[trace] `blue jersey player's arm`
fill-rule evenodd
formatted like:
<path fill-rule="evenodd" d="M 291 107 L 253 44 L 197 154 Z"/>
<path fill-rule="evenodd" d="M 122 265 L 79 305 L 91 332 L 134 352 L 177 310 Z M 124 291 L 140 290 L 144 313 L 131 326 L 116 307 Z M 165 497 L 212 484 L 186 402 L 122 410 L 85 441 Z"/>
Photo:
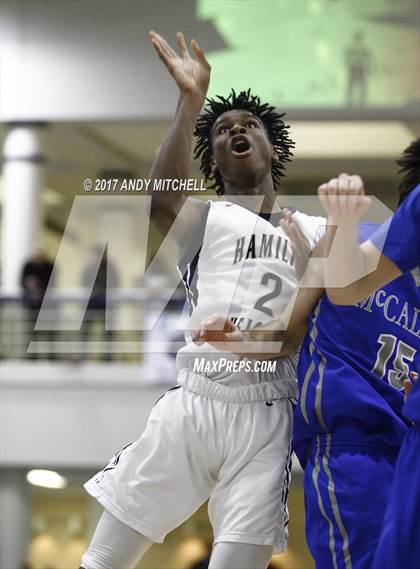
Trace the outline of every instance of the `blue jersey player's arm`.
<path fill-rule="evenodd" d="M 342 174 L 338 179 L 334 179 L 319 188 L 320 199 L 328 214 L 328 225 L 337 226 L 337 231 L 329 244 L 329 253 L 325 263 L 324 275 L 327 294 L 332 303 L 346 305 L 352 305 L 362 300 L 403 273 L 411 270 L 419 265 L 420 249 L 420 186 L 414 188 L 394 215 L 377 229 L 368 241 L 359 246 L 358 237 L 358 222 L 370 204 L 370 200 L 364 194 L 360 178 Z M 358 178 L 356 182 L 351 178 Z"/>

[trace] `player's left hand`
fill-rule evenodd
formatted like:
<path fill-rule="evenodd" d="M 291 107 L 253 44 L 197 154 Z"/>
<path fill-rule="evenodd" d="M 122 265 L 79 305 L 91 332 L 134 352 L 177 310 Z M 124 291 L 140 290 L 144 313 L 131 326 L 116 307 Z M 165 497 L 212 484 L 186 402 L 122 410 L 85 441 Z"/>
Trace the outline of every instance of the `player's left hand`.
<path fill-rule="evenodd" d="M 243 342 L 245 338 L 243 335 L 230 319 L 223 315 L 215 314 L 201 322 L 199 329 L 194 332 L 192 339 L 196 344 L 200 345 L 204 343 L 208 343 L 220 350 L 225 351 L 231 351 L 230 343 Z"/>
<path fill-rule="evenodd" d="M 330 223 L 337 225 L 347 221 L 358 222 L 367 210 L 371 203 L 371 199 L 365 195 L 363 181 L 360 176 L 341 173 L 338 178 L 334 178 L 318 187 L 318 194 L 322 205 L 328 214 Z"/>

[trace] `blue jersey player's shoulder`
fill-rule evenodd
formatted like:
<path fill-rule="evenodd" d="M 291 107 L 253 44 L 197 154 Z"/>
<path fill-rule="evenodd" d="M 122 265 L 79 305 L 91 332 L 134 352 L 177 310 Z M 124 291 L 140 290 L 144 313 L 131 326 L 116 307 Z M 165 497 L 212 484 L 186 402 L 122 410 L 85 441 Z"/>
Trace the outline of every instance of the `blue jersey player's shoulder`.
<path fill-rule="evenodd" d="M 377 231 L 380 226 L 376 223 L 368 221 L 359 224 L 358 232 L 359 236 L 359 242 L 363 243 L 363 242 L 367 240 Z"/>
<path fill-rule="evenodd" d="M 417 267 L 420 263 L 420 183 L 411 191 L 397 210 L 394 215 L 381 225 L 374 234 L 370 237 L 370 241 L 387 257 L 396 264 L 401 271 L 409 271 Z"/>

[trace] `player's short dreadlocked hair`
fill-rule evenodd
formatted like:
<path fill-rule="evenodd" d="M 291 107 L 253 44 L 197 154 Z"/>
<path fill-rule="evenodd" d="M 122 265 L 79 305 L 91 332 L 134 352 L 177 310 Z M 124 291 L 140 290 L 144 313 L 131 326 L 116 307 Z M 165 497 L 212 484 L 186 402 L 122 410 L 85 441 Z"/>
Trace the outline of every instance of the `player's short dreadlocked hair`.
<path fill-rule="evenodd" d="M 207 103 L 196 124 L 195 132 L 196 144 L 194 151 L 194 158 L 201 158 L 200 170 L 204 176 L 205 180 L 213 182 L 209 187 L 216 190 L 217 194 L 222 196 L 225 192 L 223 180 L 219 172 L 212 172 L 212 127 L 219 116 L 228 111 L 239 109 L 248 111 L 261 120 L 277 155 L 278 160 L 272 162 L 272 176 L 275 188 L 279 183 L 281 178 L 284 174 L 286 163 L 290 161 L 293 155 L 291 151 L 295 144 L 289 136 L 288 127 L 282 119 L 286 113 L 278 113 L 275 108 L 266 103 L 262 105 L 259 97 L 251 94 L 250 89 L 240 92 L 238 96 L 233 89 L 227 98 L 218 95 L 215 99 L 207 99 Z"/>
<path fill-rule="evenodd" d="M 420 183 L 420 138 L 418 138 L 409 145 L 404 151 L 400 159 L 396 163 L 400 168 L 399 173 L 404 175 L 400 183 L 398 188 L 400 196 L 399 199 L 399 205 L 403 201 L 408 194 Z"/>

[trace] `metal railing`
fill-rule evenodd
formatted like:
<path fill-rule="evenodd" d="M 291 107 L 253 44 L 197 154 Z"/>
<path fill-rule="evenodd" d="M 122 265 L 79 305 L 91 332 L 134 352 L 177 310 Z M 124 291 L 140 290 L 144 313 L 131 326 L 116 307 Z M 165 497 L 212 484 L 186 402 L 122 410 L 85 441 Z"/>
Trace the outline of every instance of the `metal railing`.
<path fill-rule="evenodd" d="M 17 360 L 30 359 L 79 361 L 86 360 L 133 362 L 142 362 L 147 353 L 173 354 L 184 344 L 182 331 L 178 327 L 180 317 L 184 307 L 184 298 L 181 292 L 171 295 L 171 291 L 164 289 L 156 290 L 144 289 L 120 292 L 111 290 L 107 294 L 107 303 L 93 299 L 82 289 L 68 291 L 61 291 L 49 296 L 49 302 L 43 304 L 41 310 L 31 308 L 21 296 L 0 296 L 0 358 Z"/>

